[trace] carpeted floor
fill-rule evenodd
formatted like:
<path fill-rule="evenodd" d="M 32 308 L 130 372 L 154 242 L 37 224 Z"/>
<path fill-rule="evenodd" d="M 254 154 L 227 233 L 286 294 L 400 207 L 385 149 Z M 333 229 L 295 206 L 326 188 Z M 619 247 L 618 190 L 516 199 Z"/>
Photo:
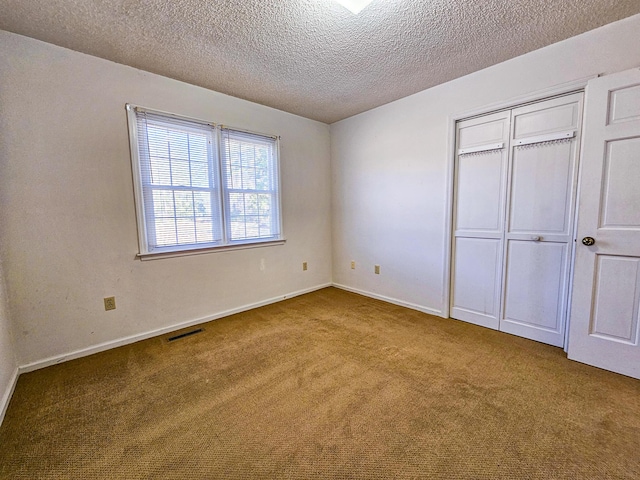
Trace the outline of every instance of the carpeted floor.
<path fill-rule="evenodd" d="M 640 381 L 569 361 L 560 349 L 456 321 L 439 318 L 330 288 L 206 324 L 202 333 L 169 343 L 166 335 L 21 376 L 0 432 L 0 478 L 7 479 L 630 479 L 640 479 Z"/>

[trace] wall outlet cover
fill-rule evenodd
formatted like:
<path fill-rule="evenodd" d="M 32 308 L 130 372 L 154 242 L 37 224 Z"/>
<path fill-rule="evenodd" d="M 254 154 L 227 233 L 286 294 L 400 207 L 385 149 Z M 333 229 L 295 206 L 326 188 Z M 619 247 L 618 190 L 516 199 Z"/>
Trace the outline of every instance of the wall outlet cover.
<path fill-rule="evenodd" d="M 105 311 L 114 310 L 116 309 L 115 297 L 105 297 L 104 299 L 104 303 Z"/>

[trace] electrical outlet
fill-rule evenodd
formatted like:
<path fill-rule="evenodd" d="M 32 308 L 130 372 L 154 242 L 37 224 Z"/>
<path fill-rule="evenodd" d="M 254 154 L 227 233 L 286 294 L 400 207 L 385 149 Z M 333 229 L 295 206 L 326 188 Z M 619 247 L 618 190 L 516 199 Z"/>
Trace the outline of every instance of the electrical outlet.
<path fill-rule="evenodd" d="M 105 297 L 104 299 L 104 303 L 105 311 L 114 310 L 116 309 L 115 297 Z"/>
<path fill-rule="evenodd" d="M 302 269 L 303 271 L 307 271 L 308 267 L 307 262 L 303 262 L 302 265 Z"/>
<path fill-rule="evenodd" d="M 374 273 L 376 274 L 380 274 L 380 265 L 375 265 L 374 268 Z"/>
<path fill-rule="evenodd" d="M 355 269 L 356 265 L 356 262 L 355 261 L 351 261 L 351 269 Z"/>

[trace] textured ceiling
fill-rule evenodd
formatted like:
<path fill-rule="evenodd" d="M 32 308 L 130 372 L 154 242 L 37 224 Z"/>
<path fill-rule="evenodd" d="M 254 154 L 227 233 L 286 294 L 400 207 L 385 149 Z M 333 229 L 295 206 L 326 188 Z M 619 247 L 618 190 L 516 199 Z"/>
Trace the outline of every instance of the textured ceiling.
<path fill-rule="evenodd" d="M 17 33 L 328 123 L 336 121 L 519 55 L 640 12 L 640 0 L 375 0 L 357 16 L 330 0 L 0 0 L 0 29 Z"/>

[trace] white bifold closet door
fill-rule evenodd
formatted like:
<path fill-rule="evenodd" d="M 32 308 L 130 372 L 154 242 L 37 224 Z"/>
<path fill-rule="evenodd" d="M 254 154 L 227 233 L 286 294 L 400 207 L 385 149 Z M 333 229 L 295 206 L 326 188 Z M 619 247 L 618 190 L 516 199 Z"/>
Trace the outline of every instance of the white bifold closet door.
<path fill-rule="evenodd" d="M 510 127 L 510 112 L 503 112 L 457 123 L 457 152 L 455 170 L 454 240 L 453 247 L 451 317 L 495 329 L 499 328 L 506 195 Z"/>
<path fill-rule="evenodd" d="M 564 345 L 573 236 L 578 151 L 582 106 L 582 94 L 574 94 L 525 106 L 508 111 L 459 122 L 457 126 L 457 144 L 455 188 L 451 312 L 451 317 L 558 346 Z"/>

